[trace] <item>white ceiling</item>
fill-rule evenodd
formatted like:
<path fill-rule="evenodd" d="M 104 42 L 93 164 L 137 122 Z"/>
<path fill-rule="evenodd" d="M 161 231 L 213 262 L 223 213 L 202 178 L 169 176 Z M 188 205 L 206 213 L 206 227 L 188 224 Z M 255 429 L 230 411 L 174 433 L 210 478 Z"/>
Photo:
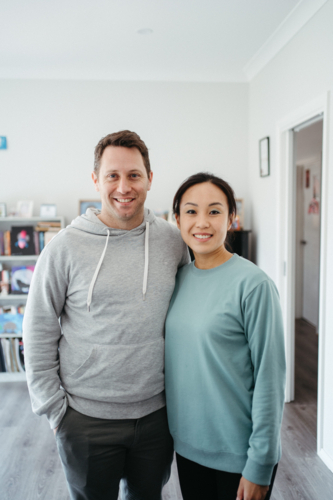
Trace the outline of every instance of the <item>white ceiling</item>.
<path fill-rule="evenodd" d="M 248 80 L 244 68 L 293 10 L 297 4 L 308 3 L 306 0 L 58 0 L 0 0 L 0 78 L 96 79 L 101 80 L 242 82 Z M 136 31 L 148 27 L 154 31 L 149 35 L 140 35 Z M 319 1 L 310 0 L 313 4 Z"/>

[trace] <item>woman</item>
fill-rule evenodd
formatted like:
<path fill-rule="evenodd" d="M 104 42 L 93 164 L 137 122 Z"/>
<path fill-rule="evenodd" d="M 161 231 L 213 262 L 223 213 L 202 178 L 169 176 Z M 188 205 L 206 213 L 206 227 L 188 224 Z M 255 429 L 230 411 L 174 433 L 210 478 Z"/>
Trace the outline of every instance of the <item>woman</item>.
<path fill-rule="evenodd" d="M 280 431 L 284 399 L 285 365 L 282 319 L 276 287 L 267 275 L 252 263 L 226 250 L 226 239 L 236 213 L 236 205 L 233 191 L 225 181 L 206 172 L 190 176 L 180 187 L 175 196 L 173 207 L 178 226 L 185 242 L 193 251 L 195 261 L 180 269 L 166 322 L 166 390 L 169 425 L 174 441 L 183 500 L 260 500 L 269 499 L 280 454 Z"/>

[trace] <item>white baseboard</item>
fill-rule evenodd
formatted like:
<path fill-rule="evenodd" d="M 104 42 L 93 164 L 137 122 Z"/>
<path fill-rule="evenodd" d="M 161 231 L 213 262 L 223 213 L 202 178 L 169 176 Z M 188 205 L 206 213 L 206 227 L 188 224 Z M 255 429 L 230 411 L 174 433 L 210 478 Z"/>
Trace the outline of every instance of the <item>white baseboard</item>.
<path fill-rule="evenodd" d="M 328 455 L 322 448 L 318 453 L 319 456 L 328 468 L 333 472 L 333 458 Z"/>

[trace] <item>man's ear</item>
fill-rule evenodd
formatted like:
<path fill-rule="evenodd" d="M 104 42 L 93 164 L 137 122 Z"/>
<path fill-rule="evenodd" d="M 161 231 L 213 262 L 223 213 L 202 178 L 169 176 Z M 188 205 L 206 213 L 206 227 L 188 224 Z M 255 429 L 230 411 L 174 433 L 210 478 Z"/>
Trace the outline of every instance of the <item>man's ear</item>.
<path fill-rule="evenodd" d="M 95 186 L 95 190 L 98 191 L 99 191 L 99 187 L 98 178 L 95 172 L 93 171 L 91 175 L 93 181 Z"/>
<path fill-rule="evenodd" d="M 175 214 L 175 217 L 177 224 L 178 229 L 180 229 L 180 216 L 177 214 Z"/>
<path fill-rule="evenodd" d="M 148 190 L 147 188 L 148 192 L 151 188 L 151 186 L 153 178 L 153 173 L 151 170 L 148 177 Z"/>

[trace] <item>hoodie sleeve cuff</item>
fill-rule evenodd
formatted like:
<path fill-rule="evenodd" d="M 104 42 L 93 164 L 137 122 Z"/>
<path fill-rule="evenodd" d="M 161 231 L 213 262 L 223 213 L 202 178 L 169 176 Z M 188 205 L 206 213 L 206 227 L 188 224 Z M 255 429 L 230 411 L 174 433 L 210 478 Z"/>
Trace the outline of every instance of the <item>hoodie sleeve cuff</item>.
<path fill-rule="evenodd" d="M 266 486 L 270 485 L 273 470 L 276 464 L 264 465 L 259 464 L 248 457 L 245 467 L 242 472 L 244 478 L 251 482 L 259 485 Z"/>

